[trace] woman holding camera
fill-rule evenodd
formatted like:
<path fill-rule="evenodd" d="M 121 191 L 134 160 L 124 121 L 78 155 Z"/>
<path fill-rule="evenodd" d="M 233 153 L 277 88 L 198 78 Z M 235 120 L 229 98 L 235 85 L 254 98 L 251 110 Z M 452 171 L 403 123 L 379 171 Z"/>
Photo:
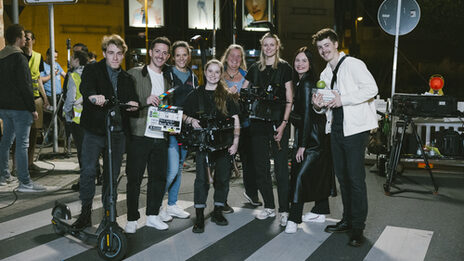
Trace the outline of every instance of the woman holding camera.
<path fill-rule="evenodd" d="M 275 209 L 274 198 L 270 168 L 270 153 L 274 159 L 274 170 L 277 182 L 278 197 L 279 203 L 280 222 L 281 226 L 285 226 L 287 222 L 289 209 L 288 192 L 289 185 L 288 162 L 287 156 L 288 152 L 289 126 L 287 126 L 292 104 L 293 95 L 292 90 L 292 68 L 288 63 L 280 58 L 280 51 L 281 47 L 280 40 L 275 34 L 267 33 L 261 38 L 261 52 L 259 61 L 255 63 L 249 68 L 243 88 L 254 89 L 260 96 L 258 106 L 263 109 L 251 112 L 250 119 L 251 144 L 254 164 L 258 187 L 264 201 L 264 208 L 255 218 L 262 220 L 276 216 Z"/>
<path fill-rule="evenodd" d="M 206 85 L 202 86 L 190 93 L 185 103 L 183 119 L 185 124 L 190 125 L 195 129 L 209 128 L 209 122 L 223 122 L 229 120 L 233 120 L 233 130 L 227 131 L 220 130 L 213 131 L 213 135 L 225 135 L 214 139 L 233 140 L 232 145 L 226 148 L 215 148 L 211 151 L 201 149 L 196 152 L 196 176 L 194 184 L 194 206 L 196 209 L 196 221 L 192 231 L 195 233 L 204 233 L 204 211 L 209 189 L 208 174 L 213 172 L 209 164 L 214 162 L 214 170 L 215 174 L 213 180 L 214 190 L 214 210 L 210 219 L 218 225 L 223 226 L 227 225 L 228 221 L 223 215 L 222 211 L 228 195 L 231 166 L 231 157 L 237 152 L 239 140 L 240 128 L 240 124 L 238 114 L 238 107 L 234 95 L 229 92 L 225 84 L 221 79 L 224 70 L 221 62 L 214 59 L 205 64 Z M 214 147 L 214 144 L 203 144 L 209 147 Z"/>

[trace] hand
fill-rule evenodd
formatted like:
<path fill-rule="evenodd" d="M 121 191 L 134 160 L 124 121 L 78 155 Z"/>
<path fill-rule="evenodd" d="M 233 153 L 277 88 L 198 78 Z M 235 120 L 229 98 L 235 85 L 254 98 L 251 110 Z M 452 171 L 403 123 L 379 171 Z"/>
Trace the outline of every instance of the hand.
<path fill-rule="evenodd" d="M 98 106 L 103 107 L 106 101 L 105 96 L 103 95 L 92 95 L 88 97 L 88 98 L 92 104 L 94 104 Z"/>
<path fill-rule="evenodd" d="M 146 99 L 147 104 L 150 104 L 154 106 L 158 106 L 160 102 L 160 100 L 158 96 L 156 95 L 149 95 L 151 96 L 147 97 L 147 101 Z"/>
<path fill-rule="evenodd" d="M 238 92 L 238 89 L 236 85 L 232 86 L 232 87 L 228 89 L 230 93 L 234 94 Z"/>
<path fill-rule="evenodd" d="M 323 106 L 324 108 L 323 95 L 319 93 L 314 93 L 312 97 L 312 101 L 313 105 L 316 110 L 320 110 Z"/>
<path fill-rule="evenodd" d="M 286 124 L 287 123 L 283 122 L 282 123 L 276 130 L 276 132 L 273 137 L 276 142 L 280 142 L 280 141 L 282 138 L 284 130 L 286 126 Z"/>
<path fill-rule="evenodd" d="M 303 158 L 304 160 L 304 156 L 305 148 L 303 147 L 299 147 L 296 155 L 296 160 L 298 163 L 302 162 Z"/>
<path fill-rule="evenodd" d="M 230 155 L 232 155 L 236 154 L 238 148 L 238 144 L 234 142 L 231 147 L 228 148 L 228 151 Z"/>
<path fill-rule="evenodd" d="M 33 112 L 32 113 L 32 114 L 34 121 L 38 120 L 39 116 L 38 117 L 38 113 L 39 112 L 35 111 Z"/>
<path fill-rule="evenodd" d="M 331 100 L 331 101 L 327 103 L 327 107 L 330 108 L 334 108 L 341 107 L 342 105 L 341 101 L 341 97 L 339 93 L 336 91 L 332 91 L 332 92 L 335 96 L 335 98 Z"/>
<path fill-rule="evenodd" d="M 192 118 L 191 123 L 192 127 L 196 129 L 198 129 L 202 128 L 200 124 L 200 121 L 198 119 Z"/>
<path fill-rule="evenodd" d="M 129 107 L 125 110 L 130 111 L 134 111 L 138 110 L 138 108 L 139 104 L 137 102 L 133 101 L 130 101 L 126 103 L 126 105 L 130 105 L 132 107 Z"/>
<path fill-rule="evenodd" d="M 50 106 L 50 104 L 47 98 L 45 98 L 44 101 L 43 107 L 48 108 L 46 107 Z"/>

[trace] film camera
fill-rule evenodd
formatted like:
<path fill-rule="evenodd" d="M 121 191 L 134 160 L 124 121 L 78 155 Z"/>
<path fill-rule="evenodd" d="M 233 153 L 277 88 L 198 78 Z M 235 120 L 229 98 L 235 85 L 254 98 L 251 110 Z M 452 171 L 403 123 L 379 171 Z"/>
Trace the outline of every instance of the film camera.
<path fill-rule="evenodd" d="M 261 88 L 257 86 L 250 86 L 246 89 L 242 89 L 240 93 L 240 100 L 242 113 L 249 114 L 250 119 L 256 119 L 266 121 L 280 121 L 283 115 L 284 109 L 285 100 L 280 99 L 276 94 L 277 90 L 276 86 L 275 86 L 269 84 L 267 88 Z"/>
<path fill-rule="evenodd" d="M 184 145 L 185 145 L 190 149 L 200 151 L 206 151 L 211 152 L 226 149 L 231 146 L 233 142 L 234 118 L 228 118 L 218 119 L 211 116 L 203 116 L 199 118 L 200 124 L 203 128 L 199 129 L 195 129 L 191 126 L 183 126 L 181 134 L 181 139 Z"/>
<path fill-rule="evenodd" d="M 458 115 L 457 104 L 457 100 L 455 97 L 447 96 L 425 95 L 403 94 L 394 94 L 392 102 L 392 114 L 398 116 L 423 117 L 454 117 Z"/>

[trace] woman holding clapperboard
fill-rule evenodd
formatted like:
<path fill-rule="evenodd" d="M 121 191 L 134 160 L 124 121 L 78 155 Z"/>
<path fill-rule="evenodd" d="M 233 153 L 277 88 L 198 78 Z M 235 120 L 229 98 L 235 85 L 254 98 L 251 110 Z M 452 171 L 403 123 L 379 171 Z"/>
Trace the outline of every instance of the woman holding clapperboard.
<path fill-rule="evenodd" d="M 195 233 L 204 233 L 204 211 L 208 194 L 209 186 L 208 182 L 213 184 L 215 189 L 214 194 L 214 210 L 211 216 L 211 221 L 219 225 L 224 226 L 228 224 L 227 220 L 223 215 L 222 211 L 228 194 L 231 166 L 231 158 L 237 151 L 239 140 L 240 128 L 240 124 L 238 115 L 239 111 L 237 102 L 234 95 L 227 90 L 227 86 L 221 78 L 224 71 L 223 64 L 219 61 L 214 59 L 205 64 L 206 85 L 200 87 L 192 92 L 187 98 L 184 108 L 183 120 L 186 125 L 190 125 L 194 128 L 192 136 L 197 137 L 215 135 L 214 140 L 228 140 L 233 137 L 232 144 L 226 142 L 220 145 L 207 143 L 213 139 L 202 140 L 198 142 L 200 144 L 196 153 L 196 178 L 194 184 L 194 205 L 196 209 L 196 221 L 192 231 Z M 215 175 L 213 179 L 210 173 L 214 170 L 210 170 L 210 163 L 215 162 Z"/>
<path fill-rule="evenodd" d="M 169 147 L 168 148 L 168 164 L 167 173 L 166 192 L 168 192 L 168 203 L 166 208 L 162 207 L 160 211 L 160 217 L 165 222 L 172 220 L 173 217 L 182 218 L 187 218 L 191 215 L 176 205 L 179 190 L 181 182 L 181 178 L 184 162 L 187 155 L 187 150 L 178 139 L 178 135 L 172 134 L 168 138 Z M 175 90 L 172 97 L 174 106 L 183 107 L 189 93 L 198 86 L 198 78 L 188 66 L 191 58 L 191 51 L 187 42 L 183 41 L 175 41 L 172 46 L 172 58 L 174 62 L 174 66 L 170 67 L 167 71 L 172 81 L 172 85 Z"/>

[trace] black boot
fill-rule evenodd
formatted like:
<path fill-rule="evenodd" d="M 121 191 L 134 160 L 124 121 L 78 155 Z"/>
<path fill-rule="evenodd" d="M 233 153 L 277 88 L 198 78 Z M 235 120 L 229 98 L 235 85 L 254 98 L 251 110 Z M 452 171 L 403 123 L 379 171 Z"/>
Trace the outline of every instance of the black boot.
<path fill-rule="evenodd" d="M 91 212 L 92 206 L 91 204 L 87 204 L 82 206 L 81 213 L 78 219 L 72 224 L 72 228 L 80 230 L 90 226 L 92 225 L 91 216 Z"/>
<path fill-rule="evenodd" d="M 203 233 L 204 231 L 204 208 L 196 208 L 196 221 L 192 229 L 193 233 Z"/>
<path fill-rule="evenodd" d="M 215 223 L 220 226 L 224 226 L 228 225 L 228 221 L 227 220 L 223 215 L 223 207 L 221 206 L 215 206 L 214 210 L 212 214 L 211 221 Z"/>

